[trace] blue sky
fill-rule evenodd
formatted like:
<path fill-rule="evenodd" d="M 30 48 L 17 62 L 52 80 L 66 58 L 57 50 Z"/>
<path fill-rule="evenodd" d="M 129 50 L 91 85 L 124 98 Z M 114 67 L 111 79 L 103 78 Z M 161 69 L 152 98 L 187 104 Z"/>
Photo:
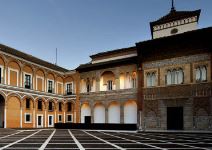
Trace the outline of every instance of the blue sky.
<path fill-rule="evenodd" d="M 58 65 L 70 69 L 75 69 L 80 64 L 86 63 L 90 61 L 89 55 L 109 50 L 133 46 L 137 42 L 149 39 L 151 39 L 151 35 L 149 26 L 149 22 L 156 20 L 169 12 L 171 5 L 171 0 L 0 0 L 0 43 L 4 44 L 55 64 L 55 49 L 58 48 Z M 212 25 L 212 0 L 175 0 L 175 6 L 177 10 L 191 10 L 202 9 L 202 10 L 199 22 L 199 28 L 208 27 Z"/>

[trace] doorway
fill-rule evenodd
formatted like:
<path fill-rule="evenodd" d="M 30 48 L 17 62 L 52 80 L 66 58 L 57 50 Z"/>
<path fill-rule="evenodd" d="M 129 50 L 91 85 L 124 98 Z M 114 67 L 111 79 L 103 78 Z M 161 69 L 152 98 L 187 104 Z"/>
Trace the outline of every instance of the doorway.
<path fill-rule="evenodd" d="M 43 115 L 37 115 L 37 128 L 43 128 Z"/>
<path fill-rule="evenodd" d="M 183 130 L 183 107 L 167 107 L 167 129 L 170 130 Z"/>
<path fill-rule="evenodd" d="M 4 112 L 5 104 L 5 100 L 3 96 L 1 94 L 0 96 L 0 128 L 4 128 Z"/>
<path fill-rule="evenodd" d="M 54 121 L 53 123 L 54 117 L 53 115 L 48 115 L 48 127 L 54 127 Z"/>

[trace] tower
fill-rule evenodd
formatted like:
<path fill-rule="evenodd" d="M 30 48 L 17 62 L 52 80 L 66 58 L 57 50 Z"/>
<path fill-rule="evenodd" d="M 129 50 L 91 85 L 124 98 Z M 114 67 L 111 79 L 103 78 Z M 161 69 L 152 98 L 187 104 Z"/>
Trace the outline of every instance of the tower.
<path fill-rule="evenodd" d="M 151 22 L 150 23 L 150 27 L 151 31 L 152 39 L 159 38 L 161 37 L 174 35 L 193 30 L 196 30 L 201 10 L 189 11 L 178 11 L 176 10 L 174 5 L 174 1 L 172 0 L 172 4 L 170 12 L 166 15 L 155 21 Z"/>

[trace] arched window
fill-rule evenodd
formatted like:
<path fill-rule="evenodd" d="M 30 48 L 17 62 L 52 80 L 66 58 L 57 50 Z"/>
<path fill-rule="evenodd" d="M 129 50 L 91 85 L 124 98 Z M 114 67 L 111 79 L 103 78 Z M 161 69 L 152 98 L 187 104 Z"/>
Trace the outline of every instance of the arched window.
<path fill-rule="evenodd" d="M 150 73 L 147 73 L 147 77 L 146 75 L 147 79 L 147 87 L 150 87 L 151 85 L 151 83 L 150 79 L 151 81 Z"/>
<path fill-rule="evenodd" d="M 178 84 L 182 84 L 184 79 L 184 74 L 182 69 L 180 69 L 178 70 L 178 74 L 177 78 Z"/>
<path fill-rule="evenodd" d="M 171 83 L 171 72 L 172 71 L 168 70 L 167 75 L 167 85 L 170 85 Z"/>
<path fill-rule="evenodd" d="M 155 81 L 156 77 L 155 73 L 152 73 L 151 78 L 152 83 L 151 86 L 155 86 Z"/>
<path fill-rule="evenodd" d="M 176 69 L 175 71 L 174 69 L 171 73 L 171 84 L 175 84 L 175 83 Z"/>
<path fill-rule="evenodd" d="M 207 71 L 205 66 L 201 67 L 201 79 L 202 81 L 206 81 L 207 79 Z"/>
<path fill-rule="evenodd" d="M 196 80 L 197 82 L 206 81 L 207 79 L 207 70 L 206 66 L 199 66 L 201 67 L 197 67 L 196 70 Z"/>
<path fill-rule="evenodd" d="M 196 69 L 196 81 L 200 81 L 201 75 L 201 71 L 199 67 L 197 68 Z"/>

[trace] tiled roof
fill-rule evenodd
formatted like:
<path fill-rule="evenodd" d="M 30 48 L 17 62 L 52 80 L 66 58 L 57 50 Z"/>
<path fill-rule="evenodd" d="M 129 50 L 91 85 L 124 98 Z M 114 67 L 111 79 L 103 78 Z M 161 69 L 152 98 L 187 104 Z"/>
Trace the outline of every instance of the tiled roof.
<path fill-rule="evenodd" d="M 26 60 L 42 66 L 52 69 L 56 71 L 63 72 L 65 72 L 70 71 L 66 69 L 56 65 L 43 60 L 33 56 L 20 51 L 15 49 L 2 44 L 0 44 L 0 51 L 13 55 Z"/>

